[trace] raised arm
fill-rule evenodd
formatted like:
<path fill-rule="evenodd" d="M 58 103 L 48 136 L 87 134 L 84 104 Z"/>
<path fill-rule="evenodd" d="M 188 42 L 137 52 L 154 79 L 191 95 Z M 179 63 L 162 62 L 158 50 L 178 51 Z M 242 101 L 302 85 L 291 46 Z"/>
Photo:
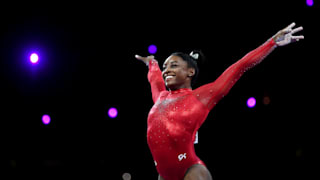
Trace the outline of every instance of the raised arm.
<path fill-rule="evenodd" d="M 152 94 L 152 98 L 154 103 L 156 102 L 161 92 L 166 90 L 165 84 L 162 75 L 162 73 L 159 67 L 158 63 L 154 58 L 154 56 L 142 57 L 138 55 L 134 56 L 139 60 L 143 61 L 149 68 L 148 77 L 148 79 L 150 83 Z"/>
<path fill-rule="evenodd" d="M 281 30 L 275 35 L 267 41 L 262 45 L 247 54 L 242 58 L 227 69 L 213 82 L 202 86 L 193 91 L 196 96 L 203 104 L 207 106 L 210 111 L 213 108 L 217 102 L 229 92 L 232 87 L 243 74 L 246 71 L 253 67 L 259 63 L 270 53 L 278 46 L 283 46 L 288 44 L 292 42 L 298 41 L 304 38 L 303 36 L 292 36 L 293 33 L 297 32 L 302 30 L 302 27 L 296 28 L 297 29 L 292 29 L 295 23 L 293 23 Z"/>

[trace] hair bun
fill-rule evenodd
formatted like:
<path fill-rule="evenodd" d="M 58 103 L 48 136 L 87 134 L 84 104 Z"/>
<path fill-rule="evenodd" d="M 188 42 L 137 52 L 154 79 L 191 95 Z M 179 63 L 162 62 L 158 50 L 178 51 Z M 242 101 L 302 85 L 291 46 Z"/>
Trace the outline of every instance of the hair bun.
<path fill-rule="evenodd" d="M 193 51 L 189 54 L 193 59 L 198 60 L 199 56 L 199 53 L 194 53 Z"/>

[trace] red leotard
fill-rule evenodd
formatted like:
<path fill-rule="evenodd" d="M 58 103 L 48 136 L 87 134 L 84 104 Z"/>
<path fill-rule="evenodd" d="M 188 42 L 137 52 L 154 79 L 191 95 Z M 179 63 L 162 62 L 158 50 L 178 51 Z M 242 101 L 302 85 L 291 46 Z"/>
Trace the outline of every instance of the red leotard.
<path fill-rule="evenodd" d="M 186 172 L 192 165 L 197 164 L 206 165 L 195 155 L 194 144 L 195 134 L 206 118 L 209 112 L 221 98 L 225 96 L 236 82 L 240 78 L 244 72 L 257 64 L 273 50 L 276 46 L 274 40 L 270 39 L 258 48 L 250 52 L 240 60 L 229 67 L 218 79 L 211 83 L 202 86 L 194 90 L 188 89 L 181 89 L 174 91 L 167 91 L 165 85 L 160 68 L 159 67 L 157 61 L 153 60 L 149 62 L 149 68 L 148 77 L 151 87 L 154 104 L 148 115 L 147 142 L 155 162 L 158 173 L 166 180 L 182 180 Z"/>

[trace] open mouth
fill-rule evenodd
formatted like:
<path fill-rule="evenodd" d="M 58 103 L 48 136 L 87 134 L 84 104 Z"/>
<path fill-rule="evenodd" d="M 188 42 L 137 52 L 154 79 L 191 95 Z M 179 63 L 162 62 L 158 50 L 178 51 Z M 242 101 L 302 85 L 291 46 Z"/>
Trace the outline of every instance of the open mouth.
<path fill-rule="evenodd" d="M 174 78 L 174 76 L 173 75 L 169 75 L 165 77 L 165 81 L 168 81 Z"/>

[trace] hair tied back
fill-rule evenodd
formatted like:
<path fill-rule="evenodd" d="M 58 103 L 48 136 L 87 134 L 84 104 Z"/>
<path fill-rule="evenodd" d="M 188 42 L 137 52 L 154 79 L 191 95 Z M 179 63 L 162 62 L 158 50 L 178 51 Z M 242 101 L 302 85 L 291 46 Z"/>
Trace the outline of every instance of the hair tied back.
<path fill-rule="evenodd" d="M 194 53 L 193 51 L 189 54 L 193 59 L 198 60 L 199 56 L 199 53 Z"/>

